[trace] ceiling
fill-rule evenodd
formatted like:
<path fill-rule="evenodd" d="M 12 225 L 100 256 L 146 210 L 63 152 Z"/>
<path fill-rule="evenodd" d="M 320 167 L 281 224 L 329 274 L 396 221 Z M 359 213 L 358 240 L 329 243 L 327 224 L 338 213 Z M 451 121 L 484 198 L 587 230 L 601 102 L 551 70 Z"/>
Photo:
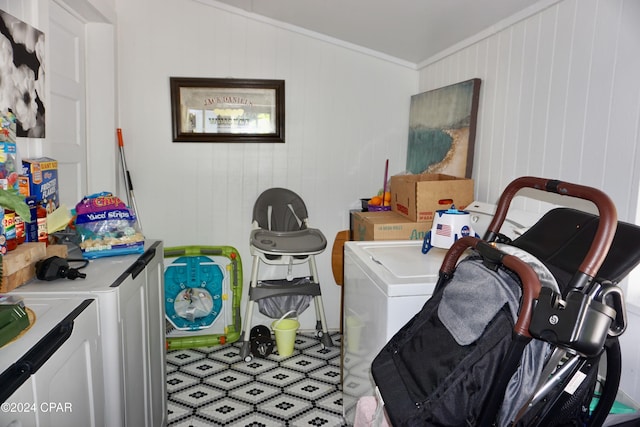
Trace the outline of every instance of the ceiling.
<path fill-rule="evenodd" d="M 534 0 L 217 0 L 223 3 L 272 19 L 357 45 L 410 63 L 417 64 L 462 41 L 535 4 Z"/>

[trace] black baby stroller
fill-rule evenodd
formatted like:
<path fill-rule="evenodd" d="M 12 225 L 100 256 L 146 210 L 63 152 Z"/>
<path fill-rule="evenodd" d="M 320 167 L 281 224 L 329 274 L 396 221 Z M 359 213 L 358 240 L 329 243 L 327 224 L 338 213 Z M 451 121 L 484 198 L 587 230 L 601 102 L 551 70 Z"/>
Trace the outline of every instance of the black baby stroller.
<path fill-rule="evenodd" d="M 393 426 L 602 426 L 615 399 L 621 374 L 621 357 L 618 337 L 626 328 L 626 315 L 622 291 L 617 285 L 640 261 L 640 227 L 618 222 L 615 206 L 603 192 L 589 187 L 532 177 L 515 179 L 503 192 L 494 217 L 483 240 L 467 236 L 457 240 L 445 256 L 435 292 L 419 313 L 392 338 L 373 361 L 372 374 L 384 401 L 387 414 Z M 518 191 L 526 187 L 589 200 L 598 208 L 599 216 L 568 208 L 553 209 L 519 238 L 511 241 L 498 233 L 512 200 Z M 594 400 L 599 401 L 593 411 L 589 408 Z M 459 263 L 461 254 L 472 253 Z"/>

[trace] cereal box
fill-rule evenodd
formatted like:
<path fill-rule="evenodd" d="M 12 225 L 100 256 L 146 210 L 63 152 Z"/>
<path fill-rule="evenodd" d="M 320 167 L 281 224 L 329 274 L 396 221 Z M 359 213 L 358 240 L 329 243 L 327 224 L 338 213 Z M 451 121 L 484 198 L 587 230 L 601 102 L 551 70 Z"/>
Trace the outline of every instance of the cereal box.
<path fill-rule="evenodd" d="M 22 159 L 22 175 L 19 180 L 21 193 L 26 196 L 33 196 L 46 207 L 48 213 L 52 212 L 59 207 L 58 182 L 58 177 L 57 160 L 45 157 L 33 159 Z M 23 194 L 27 187 L 29 194 Z"/>

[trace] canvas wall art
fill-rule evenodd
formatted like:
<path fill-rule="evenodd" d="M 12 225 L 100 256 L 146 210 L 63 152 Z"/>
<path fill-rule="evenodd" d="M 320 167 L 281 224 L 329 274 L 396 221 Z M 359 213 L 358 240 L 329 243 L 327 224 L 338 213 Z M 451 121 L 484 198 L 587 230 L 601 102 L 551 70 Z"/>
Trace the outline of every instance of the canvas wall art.
<path fill-rule="evenodd" d="M 407 171 L 414 174 L 425 173 L 440 173 L 460 177 L 471 178 L 477 114 L 481 79 L 477 78 L 418 94 L 411 97 L 407 163 Z"/>
<path fill-rule="evenodd" d="M 16 117 L 16 136 L 22 137 L 45 138 L 45 114 L 44 97 L 45 81 L 44 64 L 45 40 L 44 33 L 9 14 L 0 10 L 0 112 L 10 110 Z"/>

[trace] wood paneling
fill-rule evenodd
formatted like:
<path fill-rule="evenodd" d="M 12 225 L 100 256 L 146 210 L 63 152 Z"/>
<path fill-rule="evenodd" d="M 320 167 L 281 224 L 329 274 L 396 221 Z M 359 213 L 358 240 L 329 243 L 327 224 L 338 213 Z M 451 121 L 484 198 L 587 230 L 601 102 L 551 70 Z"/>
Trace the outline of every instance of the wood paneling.
<path fill-rule="evenodd" d="M 476 184 L 476 198 L 481 201 L 495 203 L 504 187 L 515 177 L 529 175 L 560 179 L 601 188 L 614 200 L 621 220 L 638 223 L 638 197 L 640 177 L 640 54 L 640 2 L 633 0 L 564 0 L 495 33 L 463 45 L 420 69 L 420 92 L 476 77 L 482 80 L 473 174 Z M 640 326 L 640 289 L 635 271 L 625 287 L 630 303 L 629 328 L 623 337 L 623 375 L 621 388 L 640 402 L 640 342 L 637 337 Z M 529 201 L 516 197 L 513 205 L 528 209 L 545 209 L 545 202 Z"/>
<path fill-rule="evenodd" d="M 631 53 L 640 48 L 640 27 L 634 24 L 640 17 L 639 3 L 629 0 L 605 1 L 591 0 L 566 0 L 557 3 L 494 34 L 453 51 L 447 56 L 420 69 L 420 92 L 475 77 L 483 79 L 473 177 L 477 184 L 477 196 L 480 201 L 495 202 L 504 186 L 516 176 L 535 175 L 572 181 L 601 188 L 613 198 L 618 208 L 620 219 L 635 221 L 639 186 L 638 115 L 640 107 L 639 55 Z"/>

